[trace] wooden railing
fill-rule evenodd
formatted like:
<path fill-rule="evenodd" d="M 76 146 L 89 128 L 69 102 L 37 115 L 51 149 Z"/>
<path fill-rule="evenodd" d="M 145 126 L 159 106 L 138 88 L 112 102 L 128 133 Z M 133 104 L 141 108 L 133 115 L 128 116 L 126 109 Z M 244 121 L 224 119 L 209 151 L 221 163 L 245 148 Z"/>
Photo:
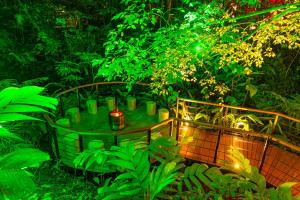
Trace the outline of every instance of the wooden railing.
<path fill-rule="evenodd" d="M 300 119 L 295 118 L 281 113 L 250 108 L 220 104 L 200 101 L 183 98 L 178 97 L 176 104 L 176 118 L 184 119 L 184 114 L 180 113 L 180 108 L 185 111 L 183 112 L 195 114 L 197 113 L 188 110 L 191 108 L 195 109 L 200 108 L 206 106 L 214 108 L 219 108 L 219 110 L 222 110 L 222 116 L 218 116 L 224 129 L 226 126 L 226 117 L 227 115 L 234 112 L 229 112 L 229 109 L 235 111 L 234 113 L 238 116 L 242 114 L 249 113 L 256 115 L 261 115 L 257 117 L 268 124 L 261 125 L 257 124 L 255 126 L 252 122 L 252 128 L 258 130 L 252 130 L 248 131 L 257 134 L 271 134 L 267 137 L 283 136 L 289 143 L 292 143 L 298 145 L 300 144 Z M 269 133 L 262 133 L 260 130 L 269 125 Z M 195 104 L 192 106 L 187 104 Z M 210 110 L 209 113 L 210 115 L 212 110 Z M 240 129 L 235 131 L 241 131 Z"/>
<path fill-rule="evenodd" d="M 218 134 L 225 132 L 233 134 L 237 134 L 244 137 L 252 136 L 256 138 L 262 138 L 265 142 L 264 155 L 271 141 L 272 142 L 281 145 L 299 153 L 300 155 L 300 146 L 293 144 L 289 141 L 284 140 L 278 137 L 275 133 L 276 126 L 279 122 L 280 118 L 292 121 L 292 122 L 300 124 L 300 120 L 280 113 L 236 106 L 232 106 L 223 104 L 219 104 L 194 100 L 177 97 L 176 105 L 175 118 L 171 118 L 162 122 L 149 127 L 142 128 L 133 130 L 117 131 L 112 134 L 103 133 L 95 131 L 87 131 L 83 132 L 75 130 L 71 128 L 66 128 L 59 125 L 55 123 L 53 119 L 47 114 L 43 115 L 51 127 L 65 130 L 82 135 L 99 135 L 97 136 L 105 135 L 109 135 L 114 137 L 114 141 L 115 145 L 118 145 L 119 141 L 118 137 L 130 134 L 141 133 L 145 132 L 147 135 L 147 141 L 149 145 L 151 141 L 151 135 L 155 129 L 159 128 L 163 126 L 168 125 L 169 131 L 169 136 L 173 135 L 178 142 L 180 134 L 180 129 L 183 125 L 183 123 L 189 123 L 189 125 L 201 127 L 204 129 L 214 129 L 218 130 Z M 272 134 L 268 134 L 254 131 L 248 131 L 227 127 L 225 123 L 214 124 L 210 123 L 205 123 L 191 120 L 183 119 L 183 115 L 180 116 L 180 106 L 186 106 L 187 109 L 190 103 L 196 104 L 196 106 L 190 106 L 195 108 L 203 106 L 211 106 L 224 109 L 224 115 L 228 114 L 228 110 L 232 109 L 240 111 L 244 111 L 257 113 L 265 115 L 272 115 L 266 118 L 271 119 L 273 120 Z M 60 112 L 63 117 L 63 108 L 62 95 L 66 94 L 70 92 L 75 91 L 77 95 L 77 100 L 80 107 L 80 99 L 79 90 L 83 88 L 91 87 L 95 87 L 96 93 L 97 94 L 101 85 L 124 84 L 123 82 L 99 82 L 101 83 L 96 83 L 84 85 L 69 89 L 65 91 L 58 93 L 57 96 L 60 100 Z M 146 86 L 150 85 L 143 83 L 137 83 L 137 85 Z M 264 157 L 262 157 L 261 166 L 264 161 Z"/>
<path fill-rule="evenodd" d="M 76 92 L 77 105 L 80 109 L 81 106 L 80 95 L 80 89 L 89 88 L 95 87 L 96 97 L 97 102 L 98 102 L 99 92 L 101 88 L 100 87 L 100 86 L 105 85 L 124 85 L 127 83 L 119 81 L 114 81 L 116 82 L 100 82 L 88 84 L 82 85 L 57 93 L 56 96 L 59 100 L 59 110 L 61 115 L 64 116 L 64 106 L 63 95 L 67 94 L 71 92 Z M 134 85 L 149 87 L 149 84 L 138 82 Z"/>

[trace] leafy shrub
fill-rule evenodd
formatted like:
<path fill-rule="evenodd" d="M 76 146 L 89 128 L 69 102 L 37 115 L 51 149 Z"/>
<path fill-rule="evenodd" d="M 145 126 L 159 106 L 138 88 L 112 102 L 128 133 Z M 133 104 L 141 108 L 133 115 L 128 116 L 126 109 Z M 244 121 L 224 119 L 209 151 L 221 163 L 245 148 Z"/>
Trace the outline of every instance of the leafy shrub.
<path fill-rule="evenodd" d="M 3 89 L 0 93 L 0 137 L 15 140 L 22 142 L 21 138 L 7 129 L 6 128 L 10 122 L 18 121 L 31 120 L 29 121 L 35 120 L 40 121 L 40 119 L 35 116 L 30 116 L 29 113 L 49 113 L 49 110 L 56 110 L 57 101 L 56 99 L 40 95 L 39 94 L 45 89 L 34 86 L 27 86 L 22 88 L 10 87 Z M 19 148 L 10 153 L 0 156 L 0 190 L 1 192 L 0 197 L 4 199 L 19 199 L 29 195 L 34 191 L 35 187 L 34 183 L 31 178 L 32 175 L 28 169 L 39 166 L 41 163 L 50 159 L 48 154 L 32 148 Z"/>

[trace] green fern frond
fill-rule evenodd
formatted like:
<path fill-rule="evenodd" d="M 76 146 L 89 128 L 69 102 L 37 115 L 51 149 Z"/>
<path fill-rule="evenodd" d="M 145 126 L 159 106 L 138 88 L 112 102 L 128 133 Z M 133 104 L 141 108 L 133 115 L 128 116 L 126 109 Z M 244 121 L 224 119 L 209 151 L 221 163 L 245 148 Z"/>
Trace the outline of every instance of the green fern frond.
<path fill-rule="evenodd" d="M 17 200 L 25 198 L 32 193 L 35 189 L 36 188 L 34 183 L 31 178 L 30 174 L 24 170 L 18 169 L 0 169 L 0 193 L 5 197 L 7 197 L 3 199 Z"/>
<path fill-rule="evenodd" d="M 149 187 L 150 195 L 149 195 L 151 200 L 156 199 L 157 195 L 166 187 L 172 183 L 176 180 L 176 176 L 177 174 L 174 170 L 176 166 L 176 162 L 172 162 L 165 164 L 161 165 L 156 169 L 153 170 L 150 175 L 149 180 Z"/>
<path fill-rule="evenodd" d="M 27 148 L 21 148 L 23 149 L 18 149 L 13 152 L 10 153 L 5 155 L 0 158 L 0 169 L 21 169 L 29 167 L 38 167 L 42 162 L 50 160 L 50 158 L 49 154 L 43 152 L 37 149 Z"/>

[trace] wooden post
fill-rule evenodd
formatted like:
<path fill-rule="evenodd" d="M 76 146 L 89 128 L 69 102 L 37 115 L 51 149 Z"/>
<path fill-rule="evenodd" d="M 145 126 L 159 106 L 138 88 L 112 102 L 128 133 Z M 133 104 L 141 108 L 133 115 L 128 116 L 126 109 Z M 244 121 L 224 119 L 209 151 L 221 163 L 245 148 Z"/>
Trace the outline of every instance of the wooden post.
<path fill-rule="evenodd" d="M 114 138 L 114 142 L 115 146 L 118 146 L 118 137 L 115 133 Z"/>
<path fill-rule="evenodd" d="M 62 96 L 59 97 L 60 105 L 60 112 L 62 117 L 65 117 L 65 115 L 63 107 L 63 101 Z"/>
<path fill-rule="evenodd" d="M 266 155 L 269 145 L 269 138 L 267 138 L 264 145 L 263 154 L 259 164 L 259 172 L 261 172 L 261 170 L 262 170 Z"/>
<path fill-rule="evenodd" d="M 46 131 L 47 133 L 50 137 L 49 144 L 47 144 L 51 147 L 52 151 L 53 152 L 49 152 L 52 158 L 53 158 L 57 157 L 55 158 L 59 159 L 59 148 L 58 144 L 57 135 L 56 131 L 51 131 L 48 122 L 45 122 Z M 52 142 L 54 143 L 54 148 L 56 149 L 53 149 L 53 145 Z"/>
<path fill-rule="evenodd" d="M 169 136 L 171 137 L 172 136 L 173 128 L 173 121 L 172 121 L 170 122 L 169 123 Z"/>
<path fill-rule="evenodd" d="M 279 118 L 278 114 L 276 114 L 272 128 L 272 135 L 275 134 L 276 128 L 277 123 Z"/>
<path fill-rule="evenodd" d="M 80 98 L 79 89 L 76 89 L 77 102 L 77 106 L 79 109 L 80 111 L 81 109 L 81 105 Z"/>
<path fill-rule="evenodd" d="M 177 124 L 176 137 L 177 145 L 178 143 L 179 136 L 180 128 L 180 123 L 178 119 L 177 120 Z"/>
<path fill-rule="evenodd" d="M 179 99 L 180 98 L 176 97 L 176 113 L 175 114 L 176 118 L 178 118 L 179 106 Z"/>
<path fill-rule="evenodd" d="M 96 97 L 97 107 L 99 107 L 99 89 L 97 84 L 96 86 Z"/>
<path fill-rule="evenodd" d="M 149 145 L 151 142 L 151 131 L 152 133 L 151 129 L 148 129 L 147 134 L 147 144 Z"/>
<path fill-rule="evenodd" d="M 218 131 L 218 136 L 215 150 L 213 163 L 215 163 L 216 165 L 218 151 L 220 142 L 221 132 L 222 132 L 221 129 Z"/>

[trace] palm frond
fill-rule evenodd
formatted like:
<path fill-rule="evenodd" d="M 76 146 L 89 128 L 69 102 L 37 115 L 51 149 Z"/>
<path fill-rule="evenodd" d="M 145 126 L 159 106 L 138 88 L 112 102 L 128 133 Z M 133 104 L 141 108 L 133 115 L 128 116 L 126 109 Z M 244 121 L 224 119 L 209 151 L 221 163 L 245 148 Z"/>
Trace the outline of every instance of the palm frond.
<path fill-rule="evenodd" d="M 38 167 L 42 162 L 50 160 L 50 158 L 49 154 L 43 152 L 37 149 L 27 148 L 21 148 L 23 149 L 18 149 L 10 153 L 5 155 L 0 158 L 0 169 L 23 169 L 29 167 Z"/>

